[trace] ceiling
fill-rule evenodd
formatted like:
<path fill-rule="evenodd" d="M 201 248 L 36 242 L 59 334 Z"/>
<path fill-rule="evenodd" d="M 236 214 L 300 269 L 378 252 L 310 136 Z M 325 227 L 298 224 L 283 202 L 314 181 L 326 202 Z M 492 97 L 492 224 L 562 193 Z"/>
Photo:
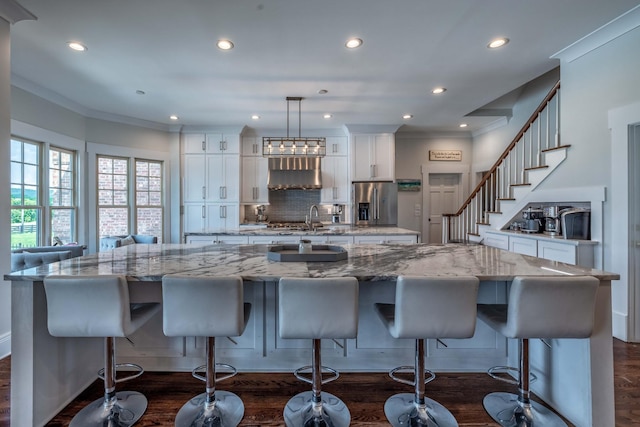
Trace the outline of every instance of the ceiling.
<path fill-rule="evenodd" d="M 559 65 L 551 56 L 639 4 L 638 0 L 332 0 L 312 1 L 290 0 L 118 0 L 98 1 L 76 0 L 17 0 L 38 19 L 16 23 L 11 30 L 11 83 L 87 116 L 171 129 L 178 126 L 195 127 L 247 126 L 267 131 L 287 129 L 287 97 L 302 97 L 300 118 L 303 136 L 306 129 L 340 128 L 344 125 L 399 125 L 399 131 L 460 132 L 459 123 L 468 123 L 467 132 L 477 130 L 495 121 L 496 117 L 471 114 Z M 293 102 L 289 116 L 292 137 L 298 135 L 298 102 Z M 486 45 L 498 36 L 510 38 L 510 44 L 492 51 Z M 363 46 L 349 51 L 344 44 L 350 36 L 363 39 Z M 236 47 L 226 52 L 215 47 L 218 39 L 230 39 Z M 83 53 L 72 51 L 65 43 L 78 40 L 89 48 Z M 431 95 L 431 90 L 439 85 L 448 89 L 441 95 Z M 171 113 L 180 117 L 176 122 L 169 119 Z M 414 115 L 405 121 L 402 114 Z"/>

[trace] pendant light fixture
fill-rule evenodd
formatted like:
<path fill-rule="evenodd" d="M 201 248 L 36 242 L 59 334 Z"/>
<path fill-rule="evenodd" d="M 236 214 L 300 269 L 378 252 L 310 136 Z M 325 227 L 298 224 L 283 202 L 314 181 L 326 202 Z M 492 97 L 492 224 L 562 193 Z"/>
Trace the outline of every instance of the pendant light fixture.
<path fill-rule="evenodd" d="M 302 97 L 286 97 L 287 105 L 287 133 L 286 137 L 263 137 L 263 157 L 324 157 L 326 153 L 326 137 L 301 137 L 301 105 Z M 290 137 L 289 132 L 290 102 L 298 101 L 298 137 Z"/>

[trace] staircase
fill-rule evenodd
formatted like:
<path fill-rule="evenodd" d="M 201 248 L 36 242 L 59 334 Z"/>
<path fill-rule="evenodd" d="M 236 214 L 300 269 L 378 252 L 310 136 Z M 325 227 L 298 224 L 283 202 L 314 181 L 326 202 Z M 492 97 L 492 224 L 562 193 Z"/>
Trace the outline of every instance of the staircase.
<path fill-rule="evenodd" d="M 482 240 L 484 231 L 488 229 L 502 229 L 523 207 L 523 200 L 527 194 L 533 191 L 565 158 L 569 145 L 560 145 L 560 109 L 560 81 L 552 89 L 490 170 L 484 176 L 457 212 L 452 214 L 443 214 L 443 243 L 452 242 L 478 242 Z"/>

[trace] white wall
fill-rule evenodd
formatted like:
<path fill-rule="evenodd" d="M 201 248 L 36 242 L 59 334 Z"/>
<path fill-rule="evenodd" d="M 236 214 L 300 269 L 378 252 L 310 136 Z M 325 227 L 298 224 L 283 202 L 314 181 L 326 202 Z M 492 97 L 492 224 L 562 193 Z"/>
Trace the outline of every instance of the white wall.
<path fill-rule="evenodd" d="M 614 247 L 628 246 L 627 235 L 628 225 L 625 193 L 616 201 L 611 198 L 612 186 L 628 180 L 627 173 L 616 183 L 612 182 L 612 174 L 620 172 L 620 168 L 626 168 L 626 153 L 617 150 L 626 150 L 626 143 L 612 146 L 609 124 L 609 110 L 640 102 L 640 86 L 638 78 L 640 67 L 640 56 L 637 51 L 640 44 L 640 9 L 636 9 L 606 28 L 587 37 L 559 54 L 561 61 L 561 91 L 562 143 L 571 145 L 567 160 L 539 188 L 603 185 L 608 189 L 604 209 L 603 257 L 605 270 L 621 274 L 621 280 L 612 285 L 612 299 L 614 336 L 624 339 L 628 337 L 629 294 L 631 290 L 627 282 L 628 259 L 614 259 Z M 612 163 L 613 147 L 616 151 L 618 162 Z"/>
<path fill-rule="evenodd" d="M 456 167 L 462 164 L 470 164 L 472 160 L 472 143 L 471 136 L 463 131 L 458 134 L 438 135 L 420 135 L 398 132 L 395 137 L 396 141 L 396 159 L 395 169 L 396 179 L 413 179 L 422 180 L 421 166 L 424 164 L 437 163 L 440 168 L 445 168 L 442 172 L 447 173 L 446 166 Z M 423 193 L 426 184 L 422 181 L 421 192 L 398 192 L 398 227 L 419 231 L 424 235 L 422 228 L 422 215 L 424 214 Z M 462 150 L 462 162 L 429 162 L 429 150 Z M 416 217 L 416 205 L 420 207 L 420 215 Z"/>
<path fill-rule="evenodd" d="M 11 90 L 10 81 L 10 24 L 0 16 L 0 159 L 10 159 L 10 94 Z M 10 271 L 10 221 L 0 221 L 0 271 L 2 275 L 0 279 L 0 359 L 10 353 L 11 312 L 11 291 L 9 282 L 2 280 L 5 272 Z M 10 210 L 8 201 L 10 200 L 10 175 L 8 167 L 0 168 L 0 218 L 10 218 Z"/>

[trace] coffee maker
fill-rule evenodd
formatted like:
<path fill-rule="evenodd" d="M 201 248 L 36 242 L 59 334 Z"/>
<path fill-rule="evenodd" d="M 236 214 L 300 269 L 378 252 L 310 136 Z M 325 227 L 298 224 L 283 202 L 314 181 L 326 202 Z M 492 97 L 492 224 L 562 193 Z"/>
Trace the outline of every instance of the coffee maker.
<path fill-rule="evenodd" d="M 341 216 L 343 212 L 343 205 L 337 204 L 333 204 L 331 211 L 331 215 L 332 223 L 340 223 L 341 221 Z"/>
<path fill-rule="evenodd" d="M 539 233 L 542 231 L 543 227 L 542 221 L 543 217 L 543 210 L 530 207 L 522 212 L 524 222 L 524 226 L 521 230 L 524 232 L 533 233 Z"/>
<path fill-rule="evenodd" d="M 545 217 L 544 233 L 548 235 L 554 236 L 558 236 L 562 235 L 561 222 L 561 213 L 571 207 L 565 206 L 549 206 L 543 208 L 544 217 Z"/>

